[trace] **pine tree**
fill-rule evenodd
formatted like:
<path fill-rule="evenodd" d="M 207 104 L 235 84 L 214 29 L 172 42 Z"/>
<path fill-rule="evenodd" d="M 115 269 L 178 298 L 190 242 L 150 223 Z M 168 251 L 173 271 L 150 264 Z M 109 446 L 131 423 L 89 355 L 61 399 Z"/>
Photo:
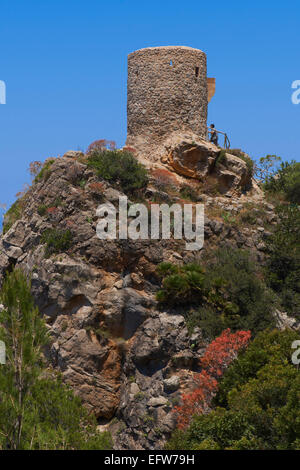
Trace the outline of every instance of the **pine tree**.
<path fill-rule="evenodd" d="M 34 303 L 31 293 L 30 283 L 22 271 L 16 269 L 5 278 L 0 294 L 0 302 L 5 307 L 0 314 L 0 341 L 4 341 L 6 348 L 6 364 L 0 366 L 0 449 L 57 449 L 61 450 L 70 449 L 112 449 L 110 433 L 97 433 L 95 418 L 84 409 L 79 398 L 75 396 L 70 388 L 63 384 L 58 374 L 45 367 L 42 351 L 48 342 L 49 338 L 46 325 Z"/>
<path fill-rule="evenodd" d="M 20 270 L 15 270 L 7 276 L 3 284 L 0 296 L 4 309 L 1 314 L 0 321 L 2 326 L 0 334 L 0 338 L 6 344 L 6 364 L 1 366 L 0 383 L 0 392 L 1 402 L 0 407 L 2 418 L 1 434 L 6 438 L 6 448 L 19 449 L 21 444 L 25 409 L 28 401 L 31 389 L 41 373 L 41 349 L 47 342 L 48 338 L 46 326 L 40 316 L 38 310 L 34 305 L 29 286 L 25 276 Z"/>

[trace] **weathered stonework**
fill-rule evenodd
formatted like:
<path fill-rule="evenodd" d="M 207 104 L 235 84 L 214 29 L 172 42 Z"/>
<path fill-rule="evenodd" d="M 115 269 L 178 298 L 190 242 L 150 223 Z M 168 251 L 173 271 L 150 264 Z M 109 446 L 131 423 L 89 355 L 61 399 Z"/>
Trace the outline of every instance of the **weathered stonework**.
<path fill-rule="evenodd" d="M 158 145 L 170 134 L 176 131 L 192 133 L 204 138 L 207 130 L 207 110 L 208 100 L 207 77 L 206 54 L 200 50 L 181 46 L 167 46 L 142 49 L 134 52 L 128 56 L 128 101 L 127 105 L 128 125 L 128 133 L 126 145 L 138 149 L 142 147 Z"/>

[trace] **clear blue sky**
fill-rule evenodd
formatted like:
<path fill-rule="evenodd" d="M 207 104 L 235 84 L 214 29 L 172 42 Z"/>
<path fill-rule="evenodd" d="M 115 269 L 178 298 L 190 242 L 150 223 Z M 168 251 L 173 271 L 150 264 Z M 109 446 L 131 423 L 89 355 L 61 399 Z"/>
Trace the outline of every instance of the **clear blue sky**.
<path fill-rule="evenodd" d="M 209 106 L 209 120 L 228 133 L 234 147 L 240 147 L 255 157 L 276 153 L 286 159 L 299 159 L 300 134 L 299 129 L 300 107 L 291 103 L 291 83 L 300 78 L 299 24 L 300 10 L 299 1 L 250 1 L 154 0 L 150 1 L 136 0 L 42 0 L 1 0 L 0 45 L 0 80 L 5 80 L 7 87 L 7 105 L 0 105 L 0 152 L 1 158 L 0 203 L 12 204 L 14 196 L 30 178 L 27 169 L 31 161 L 40 160 L 63 153 L 70 149 L 86 149 L 89 143 L 98 138 L 116 140 L 118 146 L 123 146 L 126 135 L 126 68 L 127 54 L 142 47 L 165 45 L 186 45 L 206 51 L 208 58 L 208 76 L 216 77 L 216 94 Z"/>

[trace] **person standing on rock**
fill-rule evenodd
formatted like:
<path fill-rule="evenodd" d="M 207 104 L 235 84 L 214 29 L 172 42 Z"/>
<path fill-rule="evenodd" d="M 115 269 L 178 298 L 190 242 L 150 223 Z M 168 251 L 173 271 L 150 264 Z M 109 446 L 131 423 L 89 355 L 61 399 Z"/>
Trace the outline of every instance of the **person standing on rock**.
<path fill-rule="evenodd" d="M 211 136 L 210 137 L 210 143 L 211 141 L 214 145 L 218 146 L 218 137 L 217 133 L 215 129 L 215 125 L 213 124 L 211 124 L 210 129 L 211 129 L 210 132 Z"/>

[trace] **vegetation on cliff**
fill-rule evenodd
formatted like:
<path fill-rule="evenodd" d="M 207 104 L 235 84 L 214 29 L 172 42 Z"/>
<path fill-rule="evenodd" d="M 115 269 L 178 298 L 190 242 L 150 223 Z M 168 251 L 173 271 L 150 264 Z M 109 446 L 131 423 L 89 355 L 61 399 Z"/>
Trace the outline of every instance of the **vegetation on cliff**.
<path fill-rule="evenodd" d="M 254 336 L 260 331 L 275 324 L 272 313 L 276 307 L 276 301 L 274 295 L 259 276 L 259 269 L 250 259 L 249 253 L 240 249 L 220 248 L 206 264 L 202 266 L 195 264 L 179 266 L 168 263 L 162 263 L 157 269 L 162 278 L 162 288 L 157 295 L 157 299 L 165 305 L 183 304 L 188 325 L 191 331 L 196 327 L 200 327 L 207 338 L 213 339 L 228 327 L 235 331 L 242 329 L 250 330 Z"/>
<path fill-rule="evenodd" d="M 45 323 L 34 303 L 30 290 L 30 285 L 21 270 L 15 270 L 6 276 L 0 295 L 3 310 L 0 315 L 0 339 L 4 342 L 6 349 L 6 364 L 0 365 L 0 449 L 9 449 L 13 450 L 28 449 L 38 450 L 43 449 L 111 449 L 111 442 L 109 434 L 101 434 L 97 432 L 95 419 L 83 408 L 81 402 L 54 372 L 46 369 L 42 352 L 50 339 Z"/>
<path fill-rule="evenodd" d="M 273 233 L 267 242 L 268 257 L 266 263 L 265 277 L 269 285 L 280 297 L 282 306 L 290 315 L 300 318 L 300 245 L 299 239 L 300 227 L 300 215 L 299 206 L 292 204 L 281 204 L 277 209 L 278 223 Z"/>
<path fill-rule="evenodd" d="M 195 414 L 190 425 L 184 430 L 177 430 L 165 448 L 180 450 L 218 450 L 222 449 L 237 450 L 283 450 L 300 448 L 300 411 L 299 407 L 300 389 L 300 378 L 299 371 L 291 362 L 291 345 L 294 340 L 299 340 L 299 333 L 288 331 L 279 332 L 275 330 L 262 332 L 254 340 L 245 352 L 240 352 L 239 357 L 225 373 L 223 379 L 220 383 L 218 392 L 215 398 L 215 409 L 209 413 Z"/>
<path fill-rule="evenodd" d="M 120 151 L 100 141 L 89 147 L 88 153 L 70 152 L 65 157 L 32 164 L 33 185 L 6 213 L 1 241 L 0 268 L 4 283 L 0 301 L 3 305 L 1 337 L 7 345 L 9 362 L 0 368 L 0 448 L 47 449 L 111 448 L 110 435 L 97 433 L 95 419 L 88 415 L 80 401 L 64 383 L 68 382 L 97 416 L 109 419 L 117 412 L 119 429 L 114 434 L 117 446 L 137 445 L 147 448 L 162 446 L 174 427 L 173 407 L 189 416 L 184 429 L 175 433 L 167 447 L 177 449 L 274 449 L 299 447 L 299 415 L 296 408 L 299 371 L 290 362 L 292 341 L 300 337 L 296 333 L 274 330 L 279 315 L 284 315 L 287 325 L 297 326 L 300 302 L 299 205 L 299 165 L 293 162 L 272 170 L 272 163 L 280 160 L 271 155 L 263 161 L 267 172 L 260 184 L 266 195 L 240 197 L 240 185 L 228 190 L 228 198 L 218 192 L 218 180 L 212 180 L 209 194 L 199 180 L 179 182 L 174 171 L 158 168 L 147 171 L 128 150 Z M 178 240 L 136 241 L 100 241 L 96 235 L 96 208 L 101 201 L 116 204 L 121 194 L 142 199 L 150 207 L 153 202 L 178 203 L 205 201 L 205 249 L 200 253 L 187 253 Z M 47 323 L 47 329 L 34 306 L 24 274 L 12 268 L 16 265 L 33 274 L 32 292 Z M 212 363 L 203 365 L 207 354 L 200 360 L 208 344 L 208 350 L 222 355 L 218 374 L 210 373 Z M 62 377 L 47 367 L 42 350 L 56 369 L 61 368 Z M 242 172 L 246 164 L 233 158 Z M 47 345 L 48 329 L 54 343 Z M 17 346 L 16 363 L 12 353 Z M 199 373 L 193 382 L 193 371 Z"/>
<path fill-rule="evenodd" d="M 282 162 L 279 169 L 273 174 L 269 174 L 265 179 L 264 185 L 264 189 L 268 192 L 273 193 L 281 193 L 282 197 L 286 199 L 290 203 L 300 204 L 300 162 L 293 161 L 291 162 Z"/>
<path fill-rule="evenodd" d="M 139 163 L 129 151 L 107 150 L 100 150 L 96 148 L 90 151 L 88 155 L 88 165 L 96 170 L 98 176 L 110 182 L 119 186 L 123 190 L 128 193 L 132 193 L 134 190 L 138 190 L 145 187 L 147 185 L 148 177 L 145 167 Z"/>

